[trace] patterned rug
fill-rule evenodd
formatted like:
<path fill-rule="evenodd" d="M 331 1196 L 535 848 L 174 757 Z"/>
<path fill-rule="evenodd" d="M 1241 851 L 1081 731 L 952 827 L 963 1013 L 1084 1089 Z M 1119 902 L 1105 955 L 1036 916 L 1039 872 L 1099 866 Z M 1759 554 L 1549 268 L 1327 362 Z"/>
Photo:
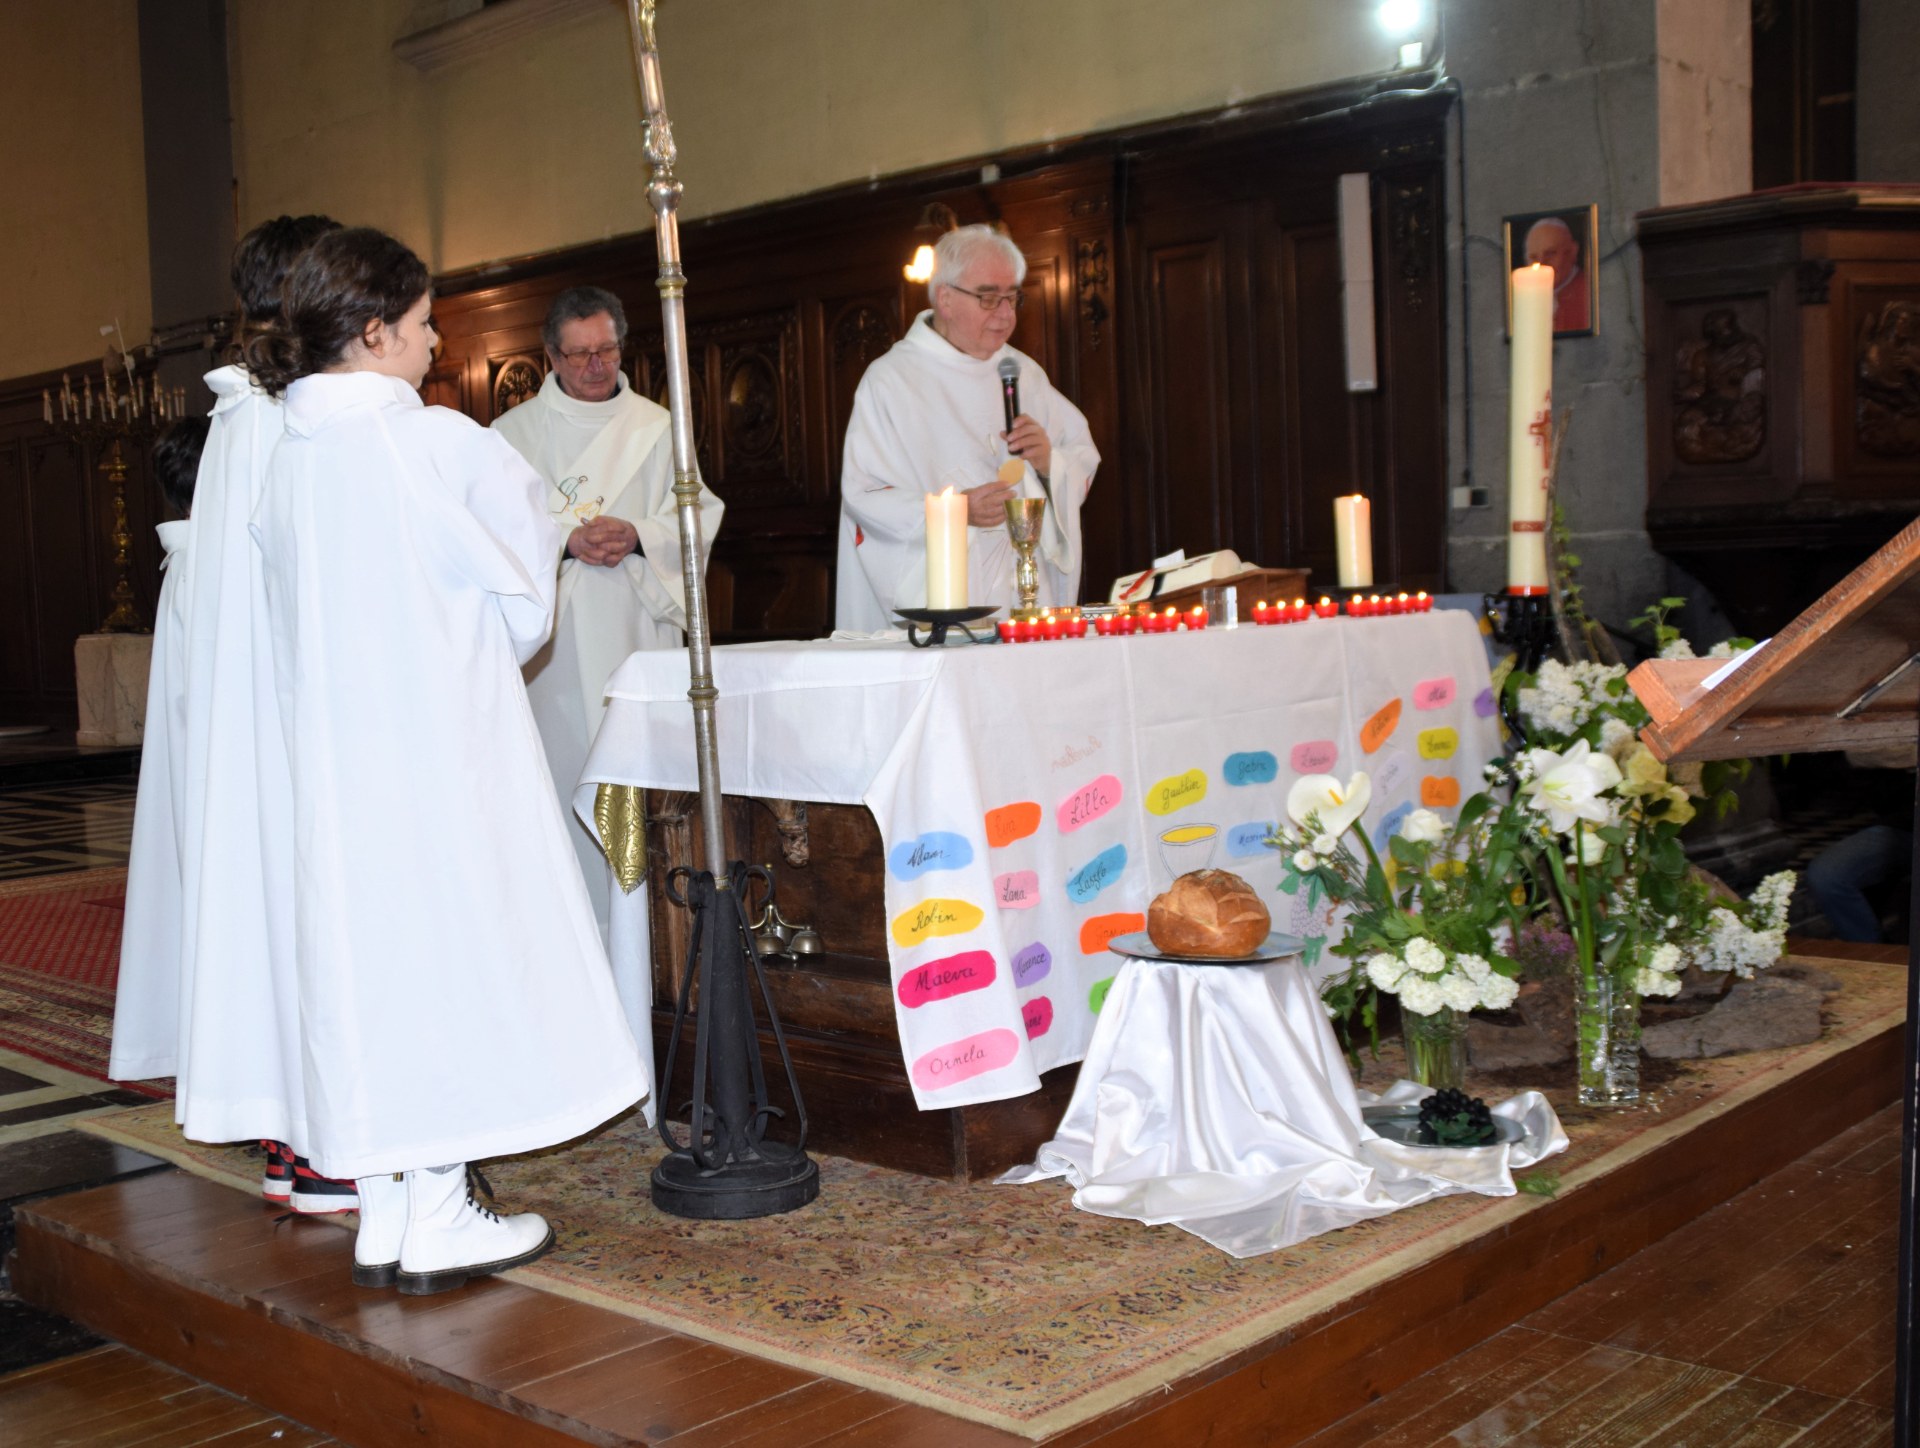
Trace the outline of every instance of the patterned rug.
<path fill-rule="evenodd" d="M 559 1250 L 511 1277 L 699 1337 L 1037 1439 L 1070 1427 L 1191 1373 L 1550 1203 L 1539 1196 L 1446 1198 L 1246 1262 L 1229 1258 L 1174 1227 L 1151 1228 L 1074 1211 L 1062 1183 L 1017 1187 L 944 1183 L 823 1156 L 819 1201 L 788 1216 L 741 1223 L 694 1223 L 656 1213 L 645 1194 L 658 1140 L 632 1119 L 562 1149 L 487 1165 L 488 1176 L 503 1202 L 547 1213 L 557 1227 Z M 1821 959 L 1845 984 L 1828 1002 L 1826 1036 L 1813 1045 L 1686 1065 L 1650 1091 L 1639 1110 L 1580 1111 L 1562 1091 L 1549 1091 L 1573 1141 L 1570 1152 L 1545 1164 L 1563 1197 L 1738 1103 L 1898 1024 L 1905 1010 L 1905 968 Z M 247 1148 L 202 1147 L 181 1140 L 164 1104 L 89 1119 L 82 1127 L 253 1193 L 259 1165 Z M 1383 1084 L 1397 1073 L 1398 1061 L 1387 1048 L 1362 1079 Z M 1511 1089 L 1469 1082 L 1479 1094 L 1497 1097 Z"/>
<path fill-rule="evenodd" d="M 126 876 L 124 868 L 96 868 L 0 884 L 0 1045 L 104 1082 L 110 1047 Z M 120 1083 L 144 1095 L 171 1098 L 172 1081 Z"/>

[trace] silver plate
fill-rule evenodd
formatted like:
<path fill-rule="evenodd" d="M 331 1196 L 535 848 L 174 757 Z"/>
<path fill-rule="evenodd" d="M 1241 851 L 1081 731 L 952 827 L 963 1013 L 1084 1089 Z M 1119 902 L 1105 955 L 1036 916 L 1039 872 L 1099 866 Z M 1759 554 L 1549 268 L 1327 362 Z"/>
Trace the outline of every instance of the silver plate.
<path fill-rule="evenodd" d="M 1496 1135 L 1493 1141 L 1469 1147 L 1451 1146 L 1421 1141 L 1418 1137 L 1420 1109 L 1418 1103 L 1369 1106 L 1362 1108 L 1363 1122 L 1381 1137 L 1399 1144 L 1427 1149 L 1485 1150 L 1498 1145 L 1516 1143 L 1525 1139 L 1525 1132 L 1517 1123 L 1497 1115 L 1491 1118 Z"/>
<path fill-rule="evenodd" d="M 1146 932 L 1135 932 L 1116 937 L 1109 942 L 1109 949 L 1125 956 L 1168 963 L 1219 966 L 1262 964 L 1299 955 L 1305 944 L 1300 938 L 1276 932 L 1272 933 L 1253 951 L 1241 956 L 1189 956 L 1168 954 L 1159 950 Z"/>

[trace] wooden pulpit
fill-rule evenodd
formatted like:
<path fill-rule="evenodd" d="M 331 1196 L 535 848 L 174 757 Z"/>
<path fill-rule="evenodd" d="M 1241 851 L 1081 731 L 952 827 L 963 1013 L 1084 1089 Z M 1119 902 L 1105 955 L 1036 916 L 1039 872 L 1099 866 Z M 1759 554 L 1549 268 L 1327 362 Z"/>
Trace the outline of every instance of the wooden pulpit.
<path fill-rule="evenodd" d="M 1650 660 L 1633 669 L 1627 680 L 1653 719 L 1640 736 L 1659 758 L 1671 762 L 1896 746 L 1920 741 L 1920 526 L 1916 520 L 1713 686 L 1708 683 L 1723 665 L 1721 660 Z M 1896 1343 L 1895 1442 L 1906 1446 L 1920 1441 L 1920 1375 L 1914 1356 L 1919 1351 L 1920 1283 L 1916 1281 L 1916 1130 L 1920 1123 L 1920 933 L 1920 872 L 1916 872 L 1910 928 L 1909 975 Z M 1920 840 L 1920 803 L 1916 800 L 1915 837 Z"/>

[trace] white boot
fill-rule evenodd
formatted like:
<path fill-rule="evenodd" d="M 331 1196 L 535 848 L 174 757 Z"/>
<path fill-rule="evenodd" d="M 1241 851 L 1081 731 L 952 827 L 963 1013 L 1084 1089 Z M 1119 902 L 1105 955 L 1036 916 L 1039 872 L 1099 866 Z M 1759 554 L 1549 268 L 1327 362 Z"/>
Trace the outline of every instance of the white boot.
<path fill-rule="evenodd" d="M 397 1275 L 398 1290 L 404 1295 L 427 1295 L 459 1288 L 470 1278 L 529 1263 L 549 1250 L 555 1238 L 546 1220 L 536 1213 L 502 1217 L 475 1201 L 464 1164 L 406 1172 L 407 1218 Z"/>
<path fill-rule="evenodd" d="M 395 1285 L 408 1217 L 408 1192 L 403 1174 L 389 1174 L 357 1179 L 359 1224 L 355 1239 L 352 1278 L 355 1285 L 372 1289 Z"/>

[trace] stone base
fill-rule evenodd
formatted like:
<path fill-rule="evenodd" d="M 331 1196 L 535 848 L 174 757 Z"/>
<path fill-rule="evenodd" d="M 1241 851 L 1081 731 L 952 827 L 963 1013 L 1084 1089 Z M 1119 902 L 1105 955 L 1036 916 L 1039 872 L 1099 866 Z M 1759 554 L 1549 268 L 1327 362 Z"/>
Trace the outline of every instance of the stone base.
<path fill-rule="evenodd" d="M 80 636 L 75 642 L 75 663 L 78 704 L 77 743 L 83 746 L 123 746 L 140 744 L 143 738 L 149 672 L 153 640 L 150 634 L 100 633 Z"/>

